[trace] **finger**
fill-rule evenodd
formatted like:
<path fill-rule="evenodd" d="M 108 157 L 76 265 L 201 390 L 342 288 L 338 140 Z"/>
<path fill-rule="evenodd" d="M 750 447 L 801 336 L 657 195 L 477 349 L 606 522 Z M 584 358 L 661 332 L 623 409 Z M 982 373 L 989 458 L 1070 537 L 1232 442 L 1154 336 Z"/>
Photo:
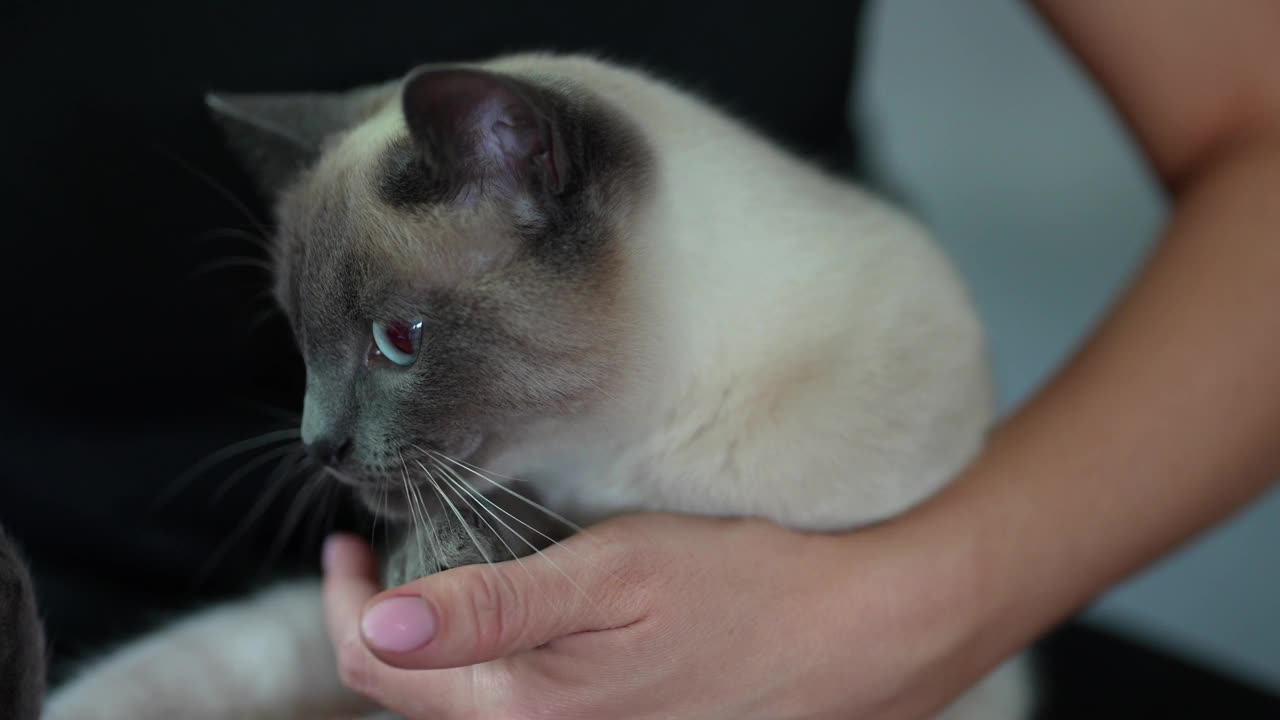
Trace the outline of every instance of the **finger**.
<path fill-rule="evenodd" d="M 335 653 L 342 665 L 344 660 L 350 661 L 353 647 L 364 650 L 358 621 L 363 607 L 381 588 L 377 578 L 376 562 L 368 546 L 356 536 L 338 534 L 331 537 L 325 543 L 322 558 L 324 573 L 323 591 L 326 621 Z"/>
<path fill-rule="evenodd" d="M 326 576 L 355 577 L 375 583 L 378 583 L 378 568 L 375 557 L 367 544 L 358 536 L 346 533 L 335 533 L 326 540 L 322 552 L 322 566 Z"/>
<path fill-rule="evenodd" d="M 621 552 L 617 543 L 582 541 L 574 538 L 532 557 L 490 565 L 455 568 L 381 593 L 366 605 L 361 626 L 366 645 L 387 664 L 403 668 L 449 668 L 481 663 L 535 648 L 572 633 L 613 628 L 629 624 L 642 616 L 641 606 L 619 590 L 634 569 L 628 566 L 629 553 Z"/>
<path fill-rule="evenodd" d="M 456 670 L 433 672 L 403 670 L 384 664 L 368 650 L 361 636 L 360 615 L 365 603 L 381 589 L 377 574 L 376 560 L 366 544 L 355 536 L 337 534 L 325 543 L 322 562 L 325 572 L 323 589 L 327 624 L 344 685 L 385 707 L 408 717 L 454 717 L 463 709 L 473 710 L 497 700 L 483 697 L 473 690 L 474 673 Z M 489 682 L 494 697 L 499 696 L 500 684 Z"/>
<path fill-rule="evenodd" d="M 356 536 L 338 534 L 328 538 L 324 546 L 322 560 L 324 571 L 323 591 L 326 622 L 343 683 L 349 688 L 385 705 L 387 681 L 380 671 L 386 667 L 369 653 L 362 640 L 359 623 L 360 614 L 365 603 L 381 589 L 376 572 L 376 562 L 368 546 Z"/>

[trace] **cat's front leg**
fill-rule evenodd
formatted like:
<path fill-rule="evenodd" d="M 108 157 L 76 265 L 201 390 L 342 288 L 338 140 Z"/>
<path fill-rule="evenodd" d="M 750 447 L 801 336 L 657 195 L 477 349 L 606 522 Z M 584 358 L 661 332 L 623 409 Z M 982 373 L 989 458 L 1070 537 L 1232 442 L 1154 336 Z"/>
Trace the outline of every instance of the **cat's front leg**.
<path fill-rule="evenodd" d="M 315 580 L 285 583 L 243 600 L 216 606 L 144 637 L 91 664 L 52 695 L 43 720 L 228 720 L 358 717 L 375 709 L 342 687 L 325 627 L 320 586 Z"/>

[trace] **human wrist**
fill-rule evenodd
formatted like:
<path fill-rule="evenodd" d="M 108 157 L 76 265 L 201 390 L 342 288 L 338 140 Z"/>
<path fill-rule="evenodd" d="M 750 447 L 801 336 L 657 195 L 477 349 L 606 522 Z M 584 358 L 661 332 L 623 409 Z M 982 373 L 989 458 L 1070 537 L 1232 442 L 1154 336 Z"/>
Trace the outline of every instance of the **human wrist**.
<path fill-rule="evenodd" d="M 883 555 L 886 563 L 898 569 L 889 582 L 895 586 L 892 601 L 898 605 L 893 631 L 903 639 L 901 661 L 917 699 L 901 699 L 918 714 L 934 713 L 1022 649 L 1039 632 L 1039 616 L 1019 600 L 1027 595 L 1017 565 L 1036 553 L 1030 538 L 1016 539 L 1000 520 L 1007 498 L 987 491 L 1003 483 L 994 475 L 1001 469 L 984 466 L 971 468 L 959 480 L 970 486 L 946 491 L 894 519 L 867 531 L 876 538 L 874 551 Z"/>
<path fill-rule="evenodd" d="M 921 627 L 927 628 L 936 641 L 928 660 L 935 662 L 953 662 L 956 657 L 965 653 L 990 625 L 995 612 L 993 572 L 984 550 L 982 533 L 962 516 L 942 508 L 920 507 L 884 526 L 889 542 L 899 548 L 897 552 L 906 571 L 905 583 L 917 600 L 913 610 Z"/>
<path fill-rule="evenodd" d="M 843 581 L 833 584 L 827 599 L 843 600 L 845 610 L 838 625 L 825 633 L 833 644 L 830 657 L 857 655 L 849 660 L 855 664 L 874 645 L 879 669 L 902 684 L 903 697 L 892 699 L 896 706 L 914 707 L 922 714 L 935 712 L 983 676 L 995 663 L 985 661 L 979 640 L 990 616 L 982 592 L 977 539 L 970 531 L 942 514 L 908 512 L 903 516 L 869 528 L 837 536 L 841 564 L 855 571 L 839 574 Z M 865 645 L 849 646 L 849 637 L 862 637 Z M 868 635 L 867 619 L 872 617 L 878 630 Z"/>
<path fill-rule="evenodd" d="M 1090 559 L 1076 529 L 1090 521 L 1089 506 L 1068 502 L 1052 490 L 1069 487 L 1063 477 L 1074 477 L 1075 469 L 1060 470 L 1065 462 L 1050 465 L 1055 469 L 1046 472 L 1046 452 L 1038 426 L 1017 419 L 996 430 L 981 455 L 948 486 L 894 522 L 905 543 L 942 556 L 939 566 L 945 571 L 945 597 L 954 609 L 947 628 L 953 665 L 966 665 L 979 676 L 1031 643 L 1043 632 L 1084 605 L 1099 587 L 1097 563 Z"/>

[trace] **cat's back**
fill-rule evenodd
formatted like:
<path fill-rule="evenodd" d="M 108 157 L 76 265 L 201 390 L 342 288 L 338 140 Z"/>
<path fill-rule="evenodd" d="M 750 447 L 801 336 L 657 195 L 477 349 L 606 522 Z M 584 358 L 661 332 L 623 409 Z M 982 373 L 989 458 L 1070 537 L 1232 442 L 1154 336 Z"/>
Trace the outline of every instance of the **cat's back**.
<path fill-rule="evenodd" d="M 614 498 L 653 493 L 641 503 L 660 509 L 720 514 L 763 514 L 796 526 L 841 527 L 896 513 L 935 489 L 973 457 L 990 422 L 993 403 L 982 328 L 961 280 L 922 226 L 867 192 L 780 147 L 723 111 L 668 82 L 634 70 L 579 56 L 526 55 L 497 60 L 500 69 L 562 80 L 567 87 L 583 88 L 623 117 L 649 145 L 653 162 L 653 194 L 647 211 L 633 227 L 631 269 L 658 355 L 651 364 L 661 370 L 626 409 L 649 408 L 652 430 L 614 467 L 629 489 L 602 493 L 601 510 Z"/>
<path fill-rule="evenodd" d="M 970 307 L 963 285 L 924 228 L 908 216 L 857 185 L 792 152 L 697 95 L 649 72 L 582 55 L 522 54 L 491 60 L 491 67 L 560 84 L 571 94 L 582 88 L 612 110 L 646 142 L 652 163 L 652 198 L 631 239 L 639 254 L 662 268 L 645 270 L 691 287 L 712 288 L 739 280 L 755 283 L 755 293 L 738 292 L 736 286 L 698 298 L 704 309 L 728 298 L 736 312 L 752 307 L 752 300 L 775 307 L 778 293 L 786 294 L 797 311 L 815 303 L 855 301 L 845 325 L 858 322 L 856 307 L 874 308 L 873 324 L 881 321 L 880 308 L 886 301 L 897 300 L 957 308 L 962 316 Z M 888 282 L 897 275 L 913 275 L 915 282 Z M 811 292 L 795 293 L 800 284 Z"/>

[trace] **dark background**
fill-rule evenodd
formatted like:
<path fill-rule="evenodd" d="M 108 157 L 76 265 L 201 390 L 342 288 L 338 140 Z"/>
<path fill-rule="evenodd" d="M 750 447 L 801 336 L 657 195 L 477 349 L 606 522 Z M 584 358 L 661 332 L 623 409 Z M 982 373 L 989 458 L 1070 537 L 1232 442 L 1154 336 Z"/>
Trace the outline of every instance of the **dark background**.
<path fill-rule="evenodd" d="M 200 101 L 204 91 L 334 90 L 395 77 L 419 62 L 475 58 L 520 49 L 590 50 L 640 64 L 704 93 L 802 154 L 854 173 L 858 170 L 844 112 L 854 73 L 860 3 L 651 2 L 612 6 L 594 2 L 508 3 L 364 2 L 75 3 L 22 1 L 0 10 L 0 75 L 4 90 L 3 210 L 5 259 L 0 262 L 0 327 L 8 339 L 0 364 L 0 519 L 22 543 L 32 560 L 60 672 L 68 661 L 195 603 L 239 592 L 274 574 L 309 570 L 325 528 L 360 525 L 334 487 L 309 495 L 297 529 L 284 532 L 305 480 L 293 478 L 257 516 L 254 508 L 272 482 L 274 462 L 263 463 L 222 494 L 218 488 L 256 452 L 231 458 L 174 492 L 175 480 L 207 453 L 258 433 L 290 426 L 301 399 L 301 369 L 286 328 L 270 311 L 266 272 L 255 264 L 270 215 L 222 144 Z M 1280 703 L 1260 692 L 1098 631 L 1071 625 L 1040 646 L 1052 708 L 1044 717 L 1274 717 Z"/>

